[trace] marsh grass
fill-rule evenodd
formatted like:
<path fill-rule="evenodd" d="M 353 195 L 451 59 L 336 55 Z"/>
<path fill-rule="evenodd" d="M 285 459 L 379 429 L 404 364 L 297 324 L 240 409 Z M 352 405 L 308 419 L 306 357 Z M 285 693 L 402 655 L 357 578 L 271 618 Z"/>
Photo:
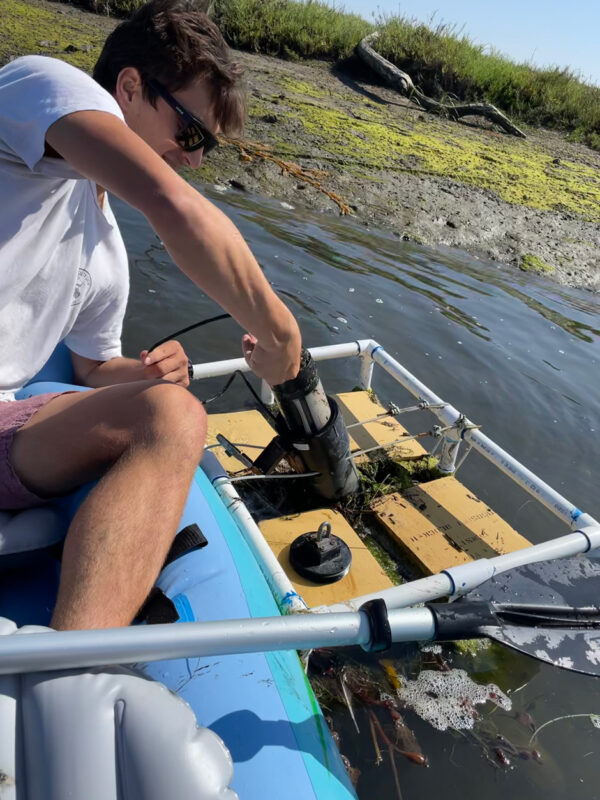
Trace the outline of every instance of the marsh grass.
<path fill-rule="evenodd" d="M 471 101 L 484 99 L 496 105 L 511 116 L 530 124 L 560 129 L 571 133 L 572 137 L 600 150 L 600 88 L 586 84 L 572 69 L 555 67 L 539 69 L 526 64 L 515 63 L 497 51 L 475 43 L 456 26 L 443 23 L 424 25 L 405 18 L 396 17 L 382 20 L 377 49 L 384 57 L 410 74 L 414 82 L 426 93 L 439 99 L 443 97 Z"/>
<path fill-rule="evenodd" d="M 216 0 L 214 18 L 230 44 L 234 47 L 286 58 L 322 58 L 338 60 L 350 56 L 358 42 L 374 28 L 358 15 L 346 14 L 339 8 L 310 0 L 303 2 L 283 0 Z"/>
<path fill-rule="evenodd" d="M 383 17 L 371 23 L 357 15 L 345 13 L 342 6 L 309 0 L 215 0 L 214 18 L 232 47 L 290 59 L 322 58 L 339 61 L 352 55 L 358 42 L 376 28 L 382 32 L 376 48 L 383 56 L 411 75 L 414 81 L 424 92 L 437 99 L 456 99 L 464 101 L 487 100 L 515 119 L 533 125 L 558 129 L 567 133 L 573 139 L 600 150 L 600 88 L 585 83 L 577 73 L 567 67 L 538 69 L 526 64 L 515 63 L 497 51 L 474 42 L 457 26 L 432 19 L 427 25 L 404 17 Z M 126 16 L 142 4 L 141 0 L 79 0 L 83 5 L 97 12 Z"/>
<path fill-rule="evenodd" d="M 416 84 L 429 95 L 439 99 L 456 99 L 465 101 L 486 100 L 498 106 L 510 116 L 528 124 L 559 129 L 570 133 L 571 137 L 600 150 L 600 88 L 588 85 L 571 69 L 555 67 L 544 69 L 516 63 L 494 50 L 475 43 L 457 26 L 431 20 L 428 26 L 403 17 L 388 17 L 377 20 L 376 26 L 357 16 L 344 13 L 342 8 L 308 0 L 216 0 L 215 18 L 231 45 L 235 47 L 287 58 L 323 58 L 339 60 L 351 55 L 359 41 L 376 27 L 382 32 L 376 48 L 383 56 L 410 74 Z"/>

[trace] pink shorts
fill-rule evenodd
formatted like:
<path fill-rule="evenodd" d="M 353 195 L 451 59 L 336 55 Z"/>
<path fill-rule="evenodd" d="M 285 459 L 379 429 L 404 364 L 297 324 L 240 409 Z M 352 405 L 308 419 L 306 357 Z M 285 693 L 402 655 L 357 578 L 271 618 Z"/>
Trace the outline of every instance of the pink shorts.
<path fill-rule="evenodd" d="M 39 497 L 24 486 L 14 471 L 10 462 L 9 454 L 15 433 L 28 422 L 32 415 L 61 392 L 55 392 L 33 396 L 24 400 L 4 402 L 0 402 L 0 510 L 18 510 L 40 505 L 48 501 Z"/>

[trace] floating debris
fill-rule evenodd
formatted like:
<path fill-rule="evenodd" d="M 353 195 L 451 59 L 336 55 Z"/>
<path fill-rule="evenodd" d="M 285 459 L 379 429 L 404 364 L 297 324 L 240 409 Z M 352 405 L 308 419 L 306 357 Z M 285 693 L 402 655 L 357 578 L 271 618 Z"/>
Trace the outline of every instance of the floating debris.
<path fill-rule="evenodd" d="M 395 667 L 392 661 L 388 659 L 383 659 L 379 662 L 387 676 L 388 680 L 395 690 L 397 691 L 401 688 L 402 684 Z"/>

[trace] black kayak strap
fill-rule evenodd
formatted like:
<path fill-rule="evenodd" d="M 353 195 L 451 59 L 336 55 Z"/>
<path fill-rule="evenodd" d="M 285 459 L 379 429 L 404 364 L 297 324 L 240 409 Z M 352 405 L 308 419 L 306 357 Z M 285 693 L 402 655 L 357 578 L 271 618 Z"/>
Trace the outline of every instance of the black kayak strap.
<path fill-rule="evenodd" d="M 142 607 L 135 618 L 134 623 L 156 624 L 173 623 L 179 620 L 179 615 L 173 601 L 158 588 L 154 586 Z M 175 538 L 165 560 L 162 569 L 170 564 L 185 554 L 208 545 L 208 541 L 197 524 L 193 523 L 180 531 Z"/>
<path fill-rule="evenodd" d="M 179 615 L 172 600 L 157 587 L 153 587 L 145 602 L 134 619 L 134 623 L 159 624 L 173 623 L 179 621 Z"/>
<path fill-rule="evenodd" d="M 164 568 L 183 555 L 193 550 L 202 548 L 208 545 L 208 541 L 196 523 L 194 523 L 182 529 L 176 536 L 168 553 L 162 568 Z"/>

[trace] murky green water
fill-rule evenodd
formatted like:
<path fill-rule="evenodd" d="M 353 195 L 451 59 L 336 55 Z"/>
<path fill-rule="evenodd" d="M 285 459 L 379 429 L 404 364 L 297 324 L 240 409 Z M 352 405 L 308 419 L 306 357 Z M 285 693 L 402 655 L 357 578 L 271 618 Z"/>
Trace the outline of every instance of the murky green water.
<path fill-rule="evenodd" d="M 398 236 L 337 218 L 282 208 L 280 204 L 237 193 L 218 194 L 206 192 L 238 224 L 274 287 L 298 318 L 307 347 L 373 337 L 440 395 L 483 426 L 484 431 L 583 510 L 600 517 L 598 479 L 600 303 L 594 296 L 485 264 L 457 251 L 442 253 L 402 242 Z M 542 731 L 537 742 L 544 764 L 514 759 L 508 768 L 492 764 L 473 736 L 437 731 L 408 712 L 406 717 L 431 765 L 426 769 L 398 758 L 399 779 L 404 800 L 443 795 L 450 800 L 471 796 L 502 800 L 507 797 L 582 800 L 599 799 L 598 776 L 600 733 L 586 717 L 560 721 Z M 125 330 L 125 348 L 130 356 L 178 328 L 218 312 L 213 303 L 176 270 L 154 234 L 141 216 L 114 200 L 114 206 L 132 260 L 132 294 Z M 455 659 L 455 663 L 476 671 L 512 693 L 513 713 L 485 708 L 476 735 L 487 729 L 504 734 L 520 747 L 532 734 L 515 719 L 515 712 L 528 712 L 539 726 L 554 717 L 600 712 L 600 684 L 593 679 L 557 670 L 495 648 L 475 661 Z M 474 454 L 461 469 L 460 478 L 525 536 L 536 542 L 566 532 L 566 527 Z M 367 723 L 357 738 L 348 720 L 339 714 L 335 721 L 342 734 L 342 750 L 362 772 L 358 788 L 361 800 L 398 798 L 387 762 L 377 768 Z M 239 356 L 240 329 L 230 319 L 186 336 L 185 343 L 194 362 Z M 357 362 L 323 362 L 319 371 L 328 392 L 346 390 L 357 382 Z M 381 399 L 406 405 L 407 396 L 388 376 L 375 372 L 375 387 Z M 240 385 L 225 396 L 218 408 L 231 408 L 249 399 Z M 221 379 L 195 386 L 196 395 L 205 398 L 224 383 Z M 414 418 L 406 427 L 423 430 L 423 418 Z"/>

